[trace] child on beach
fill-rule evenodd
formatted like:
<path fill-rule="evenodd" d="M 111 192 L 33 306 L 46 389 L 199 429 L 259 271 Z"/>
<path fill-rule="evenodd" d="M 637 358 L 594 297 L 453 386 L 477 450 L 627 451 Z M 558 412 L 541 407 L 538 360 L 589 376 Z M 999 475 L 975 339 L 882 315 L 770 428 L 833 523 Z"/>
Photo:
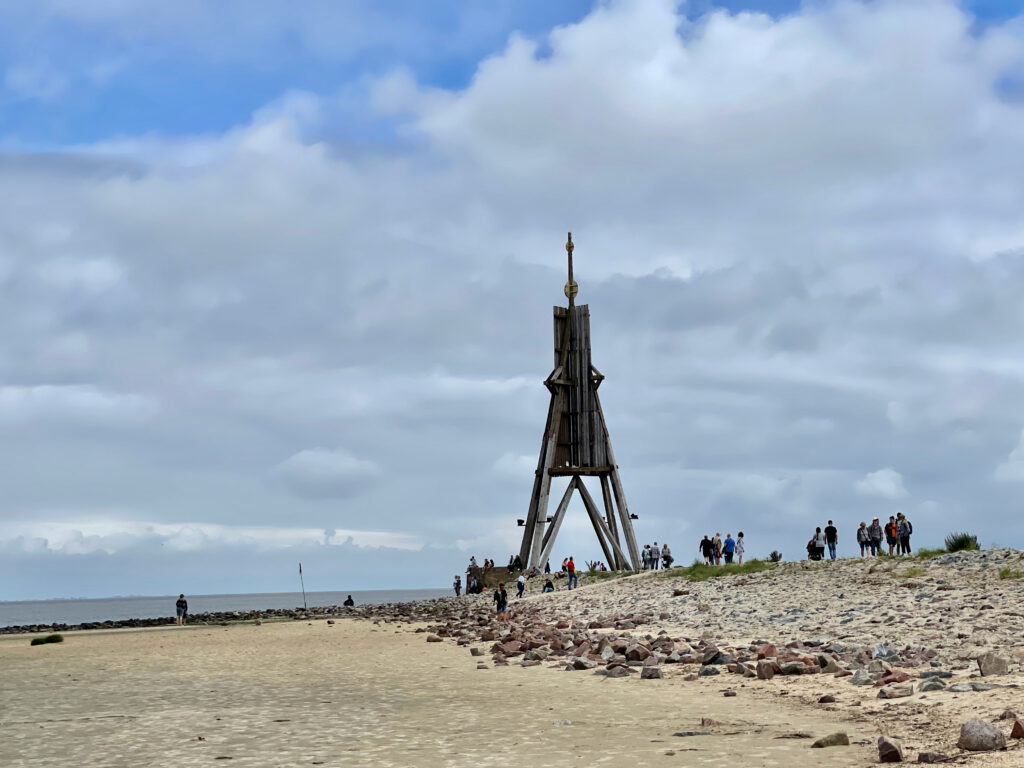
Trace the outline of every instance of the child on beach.
<path fill-rule="evenodd" d="M 183 594 L 180 594 L 178 599 L 176 602 L 176 624 L 180 626 L 185 625 L 187 618 L 188 603 Z"/>
<path fill-rule="evenodd" d="M 503 583 L 501 583 L 495 591 L 492 598 L 496 604 L 496 610 L 497 620 L 500 622 L 507 620 L 507 594 Z"/>
<path fill-rule="evenodd" d="M 454 577 L 453 589 L 454 589 L 456 597 L 460 596 L 462 587 L 460 575 L 456 574 Z"/>
<path fill-rule="evenodd" d="M 517 581 L 517 599 L 521 599 L 523 595 L 525 588 L 526 579 L 524 574 L 520 574 Z"/>

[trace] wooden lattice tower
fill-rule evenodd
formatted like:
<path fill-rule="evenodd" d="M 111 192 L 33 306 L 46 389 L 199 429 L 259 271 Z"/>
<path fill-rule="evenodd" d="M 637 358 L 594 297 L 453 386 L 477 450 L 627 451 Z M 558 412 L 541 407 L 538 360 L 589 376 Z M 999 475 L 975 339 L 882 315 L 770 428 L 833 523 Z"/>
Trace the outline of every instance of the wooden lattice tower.
<path fill-rule="evenodd" d="M 578 286 L 573 277 L 573 243 L 570 231 L 565 248 L 568 255 L 568 280 L 564 289 L 569 307 L 554 306 L 554 369 L 544 383 L 552 395 L 527 517 L 520 553 L 521 560 L 528 567 L 542 568 L 548 560 L 574 491 L 578 490 L 608 563 L 617 570 L 640 570 L 640 557 L 625 496 L 597 391 L 604 377 L 591 363 L 589 308 L 585 305 L 575 306 Z M 546 516 L 552 477 L 569 476 L 570 482 L 553 516 Z M 600 484 L 604 510 L 603 515 L 583 482 L 585 476 L 598 477 Z M 627 548 L 624 552 L 620 532 Z"/>

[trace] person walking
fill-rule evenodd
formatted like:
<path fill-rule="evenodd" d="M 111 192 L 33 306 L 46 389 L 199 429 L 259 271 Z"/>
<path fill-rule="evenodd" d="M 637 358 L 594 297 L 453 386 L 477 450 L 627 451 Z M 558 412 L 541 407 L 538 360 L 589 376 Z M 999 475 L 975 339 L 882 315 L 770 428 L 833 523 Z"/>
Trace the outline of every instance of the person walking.
<path fill-rule="evenodd" d="M 910 537 L 913 531 L 913 527 L 908 518 L 902 513 L 898 513 L 897 517 L 898 521 L 897 525 L 897 529 L 899 540 L 899 554 L 911 555 Z"/>
<path fill-rule="evenodd" d="M 735 547 L 735 553 L 737 557 L 737 564 L 742 566 L 745 548 L 744 533 L 742 531 L 738 532 Z"/>
<path fill-rule="evenodd" d="M 862 521 L 859 526 L 856 533 L 857 540 L 860 548 L 860 555 L 863 559 L 870 546 L 870 534 L 865 522 Z"/>
<path fill-rule="evenodd" d="M 890 516 L 889 521 L 886 525 L 884 531 L 888 548 L 888 552 L 889 556 L 893 556 L 894 552 L 899 540 L 898 525 L 894 516 Z"/>
<path fill-rule="evenodd" d="M 673 558 L 668 544 L 664 543 L 661 548 L 662 558 L 662 563 L 665 569 L 670 568 L 673 561 Z"/>
<path fill-rule="evenodd" d="M 521 573 L 517 580 L 517 599 L 521 599 L 523 595 L 525 589 L 526 579 L 525 575 Z"/>
<path fill-rule="evenodd" d="M 830 559 L 834 561 L 836 558 L 836 550 L 838 539 L 838 534 L 837 529 L 834 525 L 832 520 L 829 520 L 824 532 Z"/>
<path fill-rule="evenodd" d="M 716 532 L 712 542 L 714 550 L 714 562 L 717 566 L 721 564 L 722 548 L 722 541 L 720 532 Z"/>
<path fill-rule="evenodd" d="M 453 588 L 455 592 L 455 596 L 458 597 L 461 595 L 462 584 L 460 575 L 456 574 L 454 577 Z"/>
<path fill-rule="evenodd" d="M 870 526 L 868 527 L 870 551 L 872 556 L 877 556 L 881 549 L 881 544 L 883 537 L 883 531 L 878 517 L 874 517 Z"/>
<path fill-rule="evenodd" d="M 496 616 L 498 621 L 502 622 L 507 620 L 507 593 L 504 587 L 504 583 L 500 583 L 494 593 L 492 599 L 496 605 Z"/>
<path fill-rule="evenodd" d="M 176 602 L 176 624 L 180 626 L 185 625 L 187 620 L 188 604 L 183 594 L 179 594 L 179 597 Z"/>
<path fill-rule="evenodd" d="M 572 589 L 578 587 L 578 578 L 576 569 L 572 555 L 567 560 L 566 568 L 568 575 L 568 589 Z"/>
<path fill-rule="evenodd" d="M 702 554 L 706 565 L 711 565 L 713 561 L 713 543 L 707 534 L 705 534 L 699 545 L 698 549 Z"/>
<path fill-rule="evenodd" d="M 654 541 L 651 551 L 651 562 L 653 570 L 658 570 L 660 566 L 660 562 L 662 553 L 657 541 Z"/>
<path fill-rule="evenodd" d="M 732 538 L 731 533 L 727 533 L 726 537 L 723 543 L 723 554 L 726 564 L 732 564 L 735 548 L 735 540 Z"/>
<path fill-rule="evenodd" d="M 812 539 L 813 547 L 815 553 L 813 559 L 818 560 L 824 559 L 824 554 L 826 546 L 826 539 L 821 527 L 816 527 L 815 533 Z"/>

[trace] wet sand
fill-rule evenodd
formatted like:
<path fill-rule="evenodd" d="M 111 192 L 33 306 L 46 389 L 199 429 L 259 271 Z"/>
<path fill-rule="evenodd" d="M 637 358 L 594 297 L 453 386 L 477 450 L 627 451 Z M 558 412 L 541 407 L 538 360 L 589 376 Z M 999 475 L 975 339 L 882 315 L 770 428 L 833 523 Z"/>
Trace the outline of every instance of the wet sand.
<path fill-rule="evenodd" d="M 729 675 L 686 683 L 678 676 L 660 680 L 611 680 L 584 672 L 567 673 L 546 666 L 524 669 L 517 666 L 478 669 L 468 650 L 449 643 L 426 643 L 424 635 L 361 621 L 315 622 L 67 633 L 65 643 L 30 648 L 28 636 L 0 637 L 0 766 L 41 768 L 77 766 L 486 766 L 518 761 L 530 766 L 653 765 L 710 766 L 863 766 L 875 762 L 877 727 L 778 693 Z M 776 738 L 799 731 L 819 737 L 839 730 L 848 732 L 853 746 L 810 751 L 808 739 Z M 710 730 L 711 736 L 676 737 L 674 731 Z M 701 728 L 702 716 L 722 724 Z M 738 692 L 734 699 L 722 696 L 727 688 Z"/>

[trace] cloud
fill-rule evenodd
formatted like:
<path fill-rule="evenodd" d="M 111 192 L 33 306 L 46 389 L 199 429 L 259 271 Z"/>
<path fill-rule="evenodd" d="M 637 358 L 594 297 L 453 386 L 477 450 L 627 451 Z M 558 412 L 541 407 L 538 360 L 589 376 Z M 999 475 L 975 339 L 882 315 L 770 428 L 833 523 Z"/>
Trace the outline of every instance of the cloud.
<path fill-rule="evenodd" d="M 867 474 L 854 485 L 858 493 L 869 496 L 875 496 L 888 499 L 894 499 L 906 497 L 908 493 L 905 488 L 901 474 L 890 468 L 885 468 Z"/>
<path fill-rule="evenodd" d="M 1010 452 L 1005 461 L 997 466 L 994 475 L 995 479 L 1002 482 L 1024 482 L 1024 430 L 1022 430 L 1020 438 L 1016 447 Z"/>
<path fill-rule="evenodd" d="M 13 66 L 7 68 L 4 73 L 4 84 L 6 88 L 20 98 L 43 102 L 52 102 L 65 93 L 68 86 L 67 78 L 62 74 L 44 67 L 32 66 Z"/>
<path fill-rule="evenodd" d="M 141 130 L 118 122 L 97 142 L 0 152 L 0 328 L 0 421 L 19 438 L 0 442 L 0 520 L 45 520 L 79 530 L 90 568 L 130 568 L 133 549 L 79 525 L 83 510 L 117 509 L 140 526 L 163 525 L 150 542 L 162 553 L 171 547 L 211 579 L 250 544 L 238 531 L 250 527 L 322 542 L 325 530 L 361 531 L 364 519 L 424 544 L 409 561 L 446 581 L 466 553 L 505 558 L 527 506 L 549 395 L 541 383 L 554 364 L 551 307 L 563 304 L 565 230 L 573 230 L 578 301 L 590 305 L 594 365 L 606 375 L 600 397 L 640 540 L 685 541 L 694 530 L 743 529 L 754 555 L 804 541 L 825 508 L 837 522 L 869 518 L 879 500 L 913 496 L 936 502 L 918 536 L 952 528 L 969 514 L 983 539 L 1024 537 L 1014 484 L 994 482 L 1019 434 L 1024 375 L 1016 330 L 1024 321 L 1024 103 L 1004 86 L 1024 59 L 1021 21 L 976 26 L 957 4 L 884 2 L 809 4 L 781 17 L 717 10 L 693 19 L 671 2 L 602 2 L 576 22 L 513 36 L 487 51 L 457 87 L 444 88 L 413 58 L 312 82 L 274 70 L 279 88 L 252 117 L 187 136 L 168 123 Z M 203 14 L 169 5 L 154 16 L 92 3 L 71 22 L 100 26 L 116 16 L 119 39 L 166 39 Z M 597 545 L 576 511 L 558 544 L 582 558 Z M 39 565 L 54 555 L 45 532 L 34 531 L 18 556 Z M 350 121 L 374 120 L 373 140 L 353 139 Z M 160 559 L 154 583 L 178 578 L 174 559 Z M 238 24 L 260 24 L 230 10 L 215 12 Z M 127 65 L 112 78 L 140 77 L 146 73 Z"/>
<path fill-rule="evenodd" d="M 300 451 L 277 465 L 275 472 L 297 496 L 312 498 L 347 498 L 360 492 L 383 473 L 381 468 L 373 462 L 358 458 L 346 450 L 338 449 L 313 448 Z"/>

